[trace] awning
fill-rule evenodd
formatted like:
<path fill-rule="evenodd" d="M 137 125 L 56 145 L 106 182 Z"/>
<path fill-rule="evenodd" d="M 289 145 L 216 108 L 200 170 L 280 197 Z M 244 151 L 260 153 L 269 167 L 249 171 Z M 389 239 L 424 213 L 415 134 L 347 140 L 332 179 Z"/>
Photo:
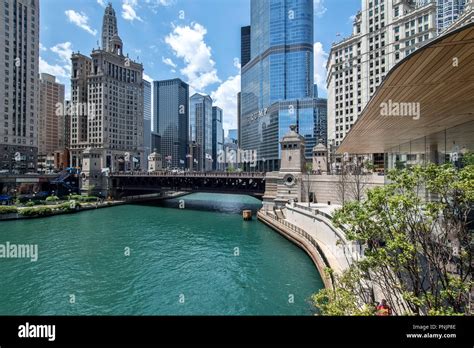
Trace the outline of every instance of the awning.
<path fill-rule="evenodd" d="M 391 70 L 370 101 L 363 112 L 339 147 L 337 153 L 341 154 L 345 152 L 355 154 L 386 152 L 393 147 L 418 139 L 431 136 L 442 131 L 474 121 L 474 22 L 461 28 L 439 37 L 416 51 L 404 59 Z M 382 107 L 396 105 L 392 103 L 418 103 L 420 109 L 418 120 L 415 115 L 403 116 L 390 114 L 383 116 Z M 472 129 L 466 127 L 457 135 L 466 141 L 471 141 L 473 137 Z"/>

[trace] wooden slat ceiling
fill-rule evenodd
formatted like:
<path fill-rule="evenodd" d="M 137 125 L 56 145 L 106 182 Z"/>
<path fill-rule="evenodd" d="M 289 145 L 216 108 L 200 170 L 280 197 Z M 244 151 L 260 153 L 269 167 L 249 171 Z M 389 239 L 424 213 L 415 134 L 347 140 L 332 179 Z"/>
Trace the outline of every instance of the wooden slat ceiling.
<path fill-rule="evenodd" d="M 378 153 L 387 151 L 395 146 L 451 128 L 474 120 L 474 22 L 467 26 L 435 40 L 404 59 L 391 70 L 370 101 L 338 149 L 337 153 Z M 382 102 L 387 104 L 389 100 L 400 103 L 420 103 L 420 118 L 416 120 L 407 116 L 384 116 L 380 115 Z M 458 59 L 458 66 L 454 67 L 454 58 Z M 470 133 L 467 137 L 474 138 L 474 134 Z"/>

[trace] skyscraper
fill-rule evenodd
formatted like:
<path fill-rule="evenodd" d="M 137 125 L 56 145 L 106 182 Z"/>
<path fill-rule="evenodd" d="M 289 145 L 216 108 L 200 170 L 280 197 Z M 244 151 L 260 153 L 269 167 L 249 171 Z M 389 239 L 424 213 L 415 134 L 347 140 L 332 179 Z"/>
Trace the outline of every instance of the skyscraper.
<path fill-rule="evenodd" d="M 217 106 L 213 106 L 212 109 L 212 156 L 213 160 L 212 165 L 213 170 L 224 170 L 224 163 L 219 163 L 219 154 L 222 158 L 223 147 L 224 143 L 223 115 L 223 110 Z"/>
<path fill-rule="evenodd" d="M 144 163 L 144 97 L 143 66 L 123 55 L 123 44 L 118 34 L 116 15 L 110 3 L 105 10 L 103 19 L 102 48 L 92 50 L 91 58 L 78 53 L 73 53 L 72 57 L 71 98 L 72 107 L 71 124 L 71 166 L 81 166 L 83 171 L 82 189 L 89 192 L 99 190 L 103 182 L 103 169 L 107 168 L 114 171 L 145 170 Z"/>
<path fill-rule="evenodd" d="M 144 155 L 145 162 L 147 162 L 148 156 L 152 151 L 151 144 L 151 138 L 152 106 L 152 90 L 151 83 L 143 79 L 144 93 L 144 147 L 145 157 Z M 145 169 L 149 166 L 144 166 Z"/>
<path fill-rule="evenodd" d="M 25 0 L 2 0 L 0 4 L 0 93 L 2 113 L 0 117 L 0 170 L 4 170 L 17 173 L 35 172 L 37 164 L 38 142 L 37 125 L 39 114 L 38 77 L 39 55 L 39 18 L 40 14 L 39 1 Z"/>
<path fill-rule="evenodd" d="M 465 7 L 467 0 L 437 0 L 437 18 L 438 34 L 447 28 L 460 17 Z"/>
<path fill-rule="evenodd" d="M 154 84 L 153 94 L 154 102 L 155 127 L 156 133 L 161 137 L 160 152 L 162 156 L 164 166 L 186 168 L 188 150 L 189 124 L 189 85 L 179 79 L 171 79 L 173 80 L 155 81 Z"/>
<path fill-rule="evenodd" d="M 251 59 L 251 26 L 246 26 L 241 28 L 241 65 L 242 67 L 246 65 Z"/>
<path fill-rule="evenodd" d="M 113 51 L 114 47 L 112 42 L 111 44 L 111 39 L 118 35 L 118 28 L 117 23 L 116 16 L 115 12 L 110 3 L 105 10 L 105 13 L 103 17 L 101 41 L 102 49 L 108 52 Z"/>
<path fill-rule="evenodd" d="M 299 133 L 305 137 L 306 147 L 306 152 L 305 154 L 307 158 L 313 157 L 311 152 L 314 146 L 315 146 L 319 143 L 326 144 L 327 140 L 327 99 L 323 98 L 319 98 L 316 96 L 313 101 L 313 125 L 310 129 L 309 134 Z"/>
<path fill-rule="evenodd" d="M 414 51 L 436 37 L 436 3 L 432 0 L 424 0 L 416 2 L 411 0 L 382 0 L 378 1 L 362 0 L 362 11 L 357 13 L 354 20 L 352 35 L 333 45 L 330 52 L 327 65 L 328 71 L 328 145 L 339 146 L 366 106 L 376 89 L 380 85 L 391 68 Z"/>
<path fill-rule="evenodd" d="M 213 158 L 212 155 L 212 100 L 210 96 L 197 93 L 190 98 L 190 116 L 189 129 L 190 135 L 189 140 L 193 150 L 191 154 L 193 158 L 193 169 L 197 171 L 211 171 Z"/>
<path fill-rule="evenodd" d="M 279 0 L 269 1 L 251 0 L 251 61 L 242 67 L 241 110 L 241 133 L 240 145 L 243 150 L 257 151 L 258 170 L 277 170 L 279 166 L 280 153 L 279 140 L 288 132 L 290 124 L 307 127 L 303 124 L 313 124 L 313 4 L 313 0 Z"/>
<path fill-rule="evenodd" d="M 240 144 L 241 142 L 241 118 L 242 120 L 241 113 L 241 92 L 238 92 L 237 97 L 237 143 Z"/>
<path fill-rule="evenodd" d="M 64 153 L 65 149 L 65 124 L 64 113 L 58 111 L 64 109 L 65 85 L 56 82 L 56 77 L 48 74 L 42 73 L 40 77 L 39 91 L 40 99 L 38 130 L 38 154 L 39 166 L 44 170 L 58 169 L 62 169 L 60 163 L 56 163 L 56 168 L 54 158 L 55 152 Z M 65 159 L 63 159 L 62 167 L 66 167 Z M 51 164 L 49 165 L 45 164 L 48 160 Z"/>
<path fill-rule="evenodd" d="M 235 142 L 239 141 L 238 140 L 238 129 L 229 129 L 228 134 L 228 138 L 233 140 Z"/>
<path fill-rule="evenodd" d="M 443 28 L 446 31 L 450 31 L 455 30 L 474 21 L 474 0 L 466 0 L 463 11 L 460 14 L 456 20 L 447 27 Z"/>

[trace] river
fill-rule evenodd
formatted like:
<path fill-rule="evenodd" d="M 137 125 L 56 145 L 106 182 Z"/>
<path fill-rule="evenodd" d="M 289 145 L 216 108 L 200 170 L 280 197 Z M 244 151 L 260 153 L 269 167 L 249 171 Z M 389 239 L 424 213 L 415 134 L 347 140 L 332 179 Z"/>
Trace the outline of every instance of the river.
<path fill-rule="evenodd" d="M 0 244 L 30 244 L 38 246 L 38 260 L 11 258 L 0 258 L 0 315 L 311 315 L 314 311 L 310 303 L 310 296 L 324 286 L 310 258 L 300 249 L 274 231 L 255 219 L 250 222 L 243 221 L 240 211 L 244 208 L 258 209 L 261 203 L 252 197 L 233 195 L 194 194 L 160 204 L 120 206 L 40 219 L 0 222 Z"/>

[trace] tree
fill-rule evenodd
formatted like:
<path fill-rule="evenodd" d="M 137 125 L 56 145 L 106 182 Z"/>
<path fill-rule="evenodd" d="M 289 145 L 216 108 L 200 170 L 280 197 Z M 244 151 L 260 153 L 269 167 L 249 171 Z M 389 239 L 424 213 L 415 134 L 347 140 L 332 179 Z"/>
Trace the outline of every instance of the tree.
<path fill-rule="evenodd" d="M 463 165 L 465 166 L 474 165 L 474 154 L 473 152 L 469 152 L 465 154 L 464 153 L 462 160 Z"/>
<path fill-rule="evenodd" d="M 366 316 L 375 314 L 375 305 L 371 305 L 371 297 L 362 286 L 361 279 L 360 270 L 355 267 L 352 267 L 341 275 L 335 275 L 333 271 L 329 269 L 326 270 L 328 277 L 332 279 L 332 287 L 328 289 L 324 289 L 313 295 L 312 300 L 322 315 L 339 316 L 357 316 L 362 315 Z"/>
<path fill-rule="evenodd" d="M 369 308 L 373 308 L 373 298 L 361 294 L 376 294 L 378 299 L 385 298 L 391 304 L 394 314 L 439 315 L 449 315 L 464 314 L 467 310 L 470 292 L 473 286 L 473 216 L 472 211 L 474 199 L 474 164 L 457 170 L 450 164 L 438 166 L 432 164 L 426 167 L 415 166 L 409 169 L 397 169 L 389 173 L 390 184 L 368 190 L 367 200 L 350 202 L 335 213 L 334 222 L 337 227 L 345 227 L 348 239 L 362 243 L 366 246 L 364 257 L 352 263 L 351 267 L 336 278 L 332 294 L 326 289 L 313 297 L 315 304 L 324 314 L 345 315 L 357 315 Z M 350 299 L 355 300 L 358 306 L 349 308 L 347 303 Z"/>
<path fill-rule="evenodd" d="M 337 195 L 342 206 L 344 206 L 346 202 L 347 190 L 348 190 L 349 182 L 349 169 L 344 159 L 342 159 L 341 164 L 341 166 L 339 170 L 338 180 L 336 185 Z"/>
<path fill-rule="evenodd" d="M 348 189 L 351 198 L 357 201 L 361 201 L 363 199 L 367 184 L 367 176 L 365 172 L 365 164 L 360 160 L 359 156 L 355 155 L 353 163 L 351 169 L 351 174 Z"/>
<path fill-rule="evenodd" d="M 46 198 L 46 202 L 55 202 L 59 201 L 59 198 L 57 196 L 53 195 L 51 196 L 50 196 Z"/>

